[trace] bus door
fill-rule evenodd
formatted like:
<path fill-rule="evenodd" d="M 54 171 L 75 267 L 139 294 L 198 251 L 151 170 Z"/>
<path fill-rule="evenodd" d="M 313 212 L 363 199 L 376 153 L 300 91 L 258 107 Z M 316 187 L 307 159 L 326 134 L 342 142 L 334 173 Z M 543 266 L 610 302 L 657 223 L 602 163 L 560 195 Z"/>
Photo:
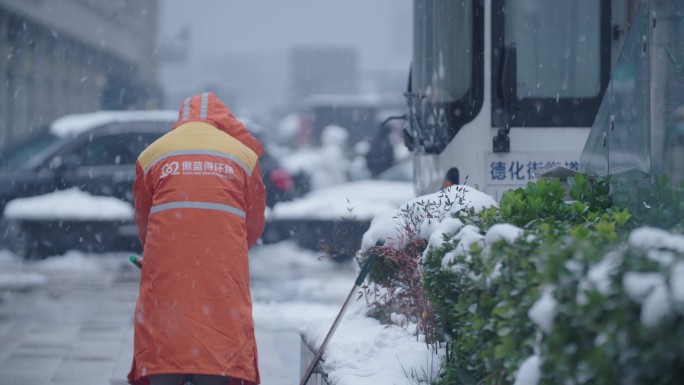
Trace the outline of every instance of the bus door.
<path fill-rule="evenodd" d="M 491 31 L 492 35 L 491 88 L 492 101 L 491 120 L 493 134 L 491 150 L 486 158 L 486 185 L 494 187 L 514 187 L 534 179 L 538 170 L 558 164 L 576 171 L 579 167 L 579 157 L 610 78 L 612 40 L 623 38 L 618 30 L 614 36 L 611 21 L 611 0 L 546 1 L 542 0 L 492 0 Z"/>

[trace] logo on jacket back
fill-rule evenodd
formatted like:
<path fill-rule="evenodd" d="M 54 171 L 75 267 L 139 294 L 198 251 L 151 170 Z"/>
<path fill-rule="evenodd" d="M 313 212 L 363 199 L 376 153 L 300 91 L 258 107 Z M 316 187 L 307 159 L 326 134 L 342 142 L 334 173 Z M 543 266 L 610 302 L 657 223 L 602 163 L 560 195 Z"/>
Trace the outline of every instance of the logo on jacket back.
<path fill-rule="evenodd" d="M 164 178 L 170 175 L 192 175 L 196 176 L 203 175 L 209 175 L 218 176 L 223 178 L 234 179 L 234 171 L 233 166 L 227 163 L 222 163 L 202 161 L 184 161 L 180 163 L 175 161 L 162 165 L 160 178 Z"/>
<path fill-rule="evenodd" d="M 178 175 L 179 173 L 179 163 L 174 161 L 163 165 L 161 169 L 162 173 L 160 178 L 163 178 L 169 175 Z"/>

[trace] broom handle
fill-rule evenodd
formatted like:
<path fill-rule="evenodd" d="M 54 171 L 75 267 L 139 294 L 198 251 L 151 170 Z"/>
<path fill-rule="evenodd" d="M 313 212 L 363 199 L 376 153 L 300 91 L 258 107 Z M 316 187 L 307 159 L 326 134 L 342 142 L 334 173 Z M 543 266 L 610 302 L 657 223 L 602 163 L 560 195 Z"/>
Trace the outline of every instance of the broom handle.
<path fill-rule="evenodd" d="M 318 349 L 313 360 L 307 369 L 307 370 L 299 385 L 306 385 L 319 361 L 325 348 L 335 332 L 351 300 L 359 286 L 361 286 L 377 257 L 375 253 L 370 254 L 357 278 L 353 287 L 347 297 L 342 307 L 325 338 L 323 342 Z"/>

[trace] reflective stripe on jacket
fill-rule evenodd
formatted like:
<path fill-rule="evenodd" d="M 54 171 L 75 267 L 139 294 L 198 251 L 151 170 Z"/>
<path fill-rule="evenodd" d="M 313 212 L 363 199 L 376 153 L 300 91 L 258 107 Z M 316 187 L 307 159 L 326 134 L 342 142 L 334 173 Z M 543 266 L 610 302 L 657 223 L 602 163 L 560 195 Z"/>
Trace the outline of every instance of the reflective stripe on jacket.
<path fill-rule="evenodd" d="M 258 239 L 264 226 L 265 193 L 258 161 L 264 150 L 222 102 L 210 92 L 185 99 L 180 111 L 178 123 L 166 134 L 149 146 L 138 158 L 134 187 L 135 217 L 143 247 L 144 257 L 139 298 L 135 310 L 135 340 L 133 365 L 128 381 L 133 384 L 149 384 L 149 374 L 188 373 L 228 376 L 244 380 L 246 384 L 259 382 L 257 358 L 249 283 L 248 250 Z"/>

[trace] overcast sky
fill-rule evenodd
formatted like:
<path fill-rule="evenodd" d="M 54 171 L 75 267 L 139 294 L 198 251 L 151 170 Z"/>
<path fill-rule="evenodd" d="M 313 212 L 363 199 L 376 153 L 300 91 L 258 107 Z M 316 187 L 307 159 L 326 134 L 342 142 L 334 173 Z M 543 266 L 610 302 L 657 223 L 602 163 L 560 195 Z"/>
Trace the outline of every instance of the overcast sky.
<path fill-rule="evenodd" d="M 235 83 L 241 79 L 231 79 L 231 65 L 218 72 L 214 69 L 207 69 L 208 62 L 229 62 L 237 59 L 273 60 L 272 76 L 279 76 L 268 81 L 275 87 L 272 94 L 277 95 L 279 101 L 288 96 L 282 88 L 287 87 L 288 79 L 278 79 L 289 75 L 280 58 L 285 58 L 291 47 L 316 45 L 327 46 L 349 46 L 358 48 L 358 62 L 360 71 L 394 70 L 408 72 L 411 46 L 411 0 L 200 0 L 196 1 L 176 0 L 162 0 L 160 4 L 160 29 L 159 38 L 162 42 L 174 36 L 185 26 L 190 30 L 192 37 L 188 60 L 184 63 L 166 64 L 162 69 L 162 79 L 167 83 L 171 80 L 176 80 L 173 84 L 166 84 L 174 92 L 184 92 L 184 88 L 200 87 L 210 79 L 223 78 Z M 182 85 L 177 81 L 181 75 L 186 82 Z"/>

